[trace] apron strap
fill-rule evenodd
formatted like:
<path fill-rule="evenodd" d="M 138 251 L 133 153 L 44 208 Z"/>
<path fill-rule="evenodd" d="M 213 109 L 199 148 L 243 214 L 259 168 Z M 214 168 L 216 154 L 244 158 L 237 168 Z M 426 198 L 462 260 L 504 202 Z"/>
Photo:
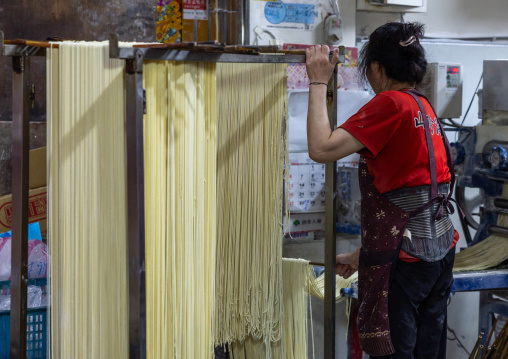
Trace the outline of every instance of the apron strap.
<path fill-rule="evenodd" d="M 424 118 L 424 124 L 426 139 L 429 155 L 429 160 L 431 176 L 431 201 L 425 205 L 411 212 L 410 215 L 412 217 L 422 212 L 435 203 L 440 203 L 439 207 L 436 213 L 436 219 L 441 219 L 444 214 L 445 207 L 450 212 L 448 213 L 453 214 L 454 210 L 451 202 L 454 201 L 458 209 L 463 218 L 465 216 L 462 210 L 455 200 L 452 198 L 456 177 L 455 179 L 454 163 L 451 148 L 445 132 L 440 121 L 437 118 L 437 112 L 429 100 L 420 92 L 414 89 L 401 91 L 407 93 L 413 97 L 416 101 Z M 418 96 L 425 98 L 431 107 L 436 117 L 436 126 L 438 126 L 443 140 L 447 159 L 447 164 L 451 176 L 449 192 L 447 196 L 437 194 L 437 180 L 435 155 L 425 111 L 421 101 Z M 433 172 L 436 177 L 433 177 Z M 435 193 L 434 190 L 434 183 L 435 185 Z"/>
<path fill-rule="evenodd" d="M 418 97 L 418 92 L 416 95 L 411 89 L 406 91 L 402 91 L 407 93 L 413 97 L 418 104 L 423 121 L 424 127 L 429 160 L 431 180 L 431 199 L 437 198 L 438 194 L 437 169 L 433 144 L 431 135 L 427 116 L 423 105 L 421 101 Z"/>

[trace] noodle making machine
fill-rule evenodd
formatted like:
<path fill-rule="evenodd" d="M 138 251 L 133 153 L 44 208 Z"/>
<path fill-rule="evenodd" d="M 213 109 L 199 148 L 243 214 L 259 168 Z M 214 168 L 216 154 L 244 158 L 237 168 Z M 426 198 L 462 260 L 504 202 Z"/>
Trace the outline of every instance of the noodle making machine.
<path fill-rule="evenodd" d="M 508 215 L 508 192 L 503 197 L 503 186 L 508 183 L 508 114 L 508 60 L 485 60 L 483 66 L 483 88 L 479 93 L 479 117 L 481 121 L 477 126 L 468 128 L 458 128 L 459 132 L 458 141 L 451 144 L 454 155 L 457 178 L 455 197 L 465 214 L 464 219 L 459 216 L 468 247 L 476 244 L 494 234 L 508 239 L 508 228 L 498 224 L 499 215 Z M 508 266 L 505 261 L 495 268 L 486 270 L 455 273 L 452 291 L 480 291 L 479 320 L 479 332 L 487 333 L 492 325 L 494 313 L 508 316 Z M 476 233 L 471 236 L 471 229 Z"/>

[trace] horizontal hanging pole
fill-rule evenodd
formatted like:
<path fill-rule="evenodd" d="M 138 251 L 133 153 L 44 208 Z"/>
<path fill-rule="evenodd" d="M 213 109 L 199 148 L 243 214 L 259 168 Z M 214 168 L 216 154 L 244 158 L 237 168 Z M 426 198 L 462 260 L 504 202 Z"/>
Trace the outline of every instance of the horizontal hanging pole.
<path fill-rule="evenodd" d="M 278 46 L 226 45 L 215 41 L 198 43 L 194 42 L 170 43 L 158 43 L 136 44 L 131 47 L 120 47 L 116 34 L 109 34 L 110 58 L 130 59 L 134 58 L 136 49 L 141 50 L 144 59 L 155 60 L 197 62 L 253 63 L 306 63 L 305 50 L 286 50 Z M 3 41 L 1 53 L 6 56 L 45 56 L 47 48 L 58 48 L 59 44 L 54 42 L 19 39 Z M 345 63 L 345 46 L 339 46 L 339 63 Z M 334 54 L 330 51 L 330 57 Z"/>

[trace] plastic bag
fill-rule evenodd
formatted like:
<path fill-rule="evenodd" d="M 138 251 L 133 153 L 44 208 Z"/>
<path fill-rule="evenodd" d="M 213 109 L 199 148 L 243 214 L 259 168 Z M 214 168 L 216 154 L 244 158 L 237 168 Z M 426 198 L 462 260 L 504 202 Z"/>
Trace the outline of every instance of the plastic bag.
<path fill-rule="evenodd" d="M 43 278 L 47 277 L 47 264 L 48 262 L 47 247 L 42 241 L 38 240 L 30 240 L 28 244 L 28 278 Z"/>
<path fill-rule="evenodd" d="M 27 286 L 27 308 L 38 308 L 42 306 L 47 305 L 47 300 L 46 296 L 43 296 L 42 288 L 34 285 Z M 0 294 L 0 311 L 6 311 L 10 310 L 11 301 L 11 297 L 10 290 L 6 290 L 2 292 L 6 294 Z"/>
<path fill-rule="evenodd" d="M 4 238 L 0 238 L 0 281 L 6 281 L 10 279 L 11 273 L 11 237 L 6 237 Z"/>
<path fill-rule="evenodd" d="M 6 311 L 10 310 L 11 297 L 10 294 L 0 294 L 0 311 Z"/>
<path fill-rule="evenodd" d="M 27 307 L 30 308 L 36 308 L 41 306 L 42 298 L 42 288 L 37 286 L 31 285 L 27 287 Z"/>
<path fill-rule="evenodd" d="M 47 277 L 47 266 L 48 262 L 47 247 L 41 240 L 30 240 L 28 243 L 28 279 L 39 278 L 43 278 Z M 6 237 L 4 238 L 0 238 L 0 281 L 5 281 L 10 280 L 11 274 L 11 237 Z"/>

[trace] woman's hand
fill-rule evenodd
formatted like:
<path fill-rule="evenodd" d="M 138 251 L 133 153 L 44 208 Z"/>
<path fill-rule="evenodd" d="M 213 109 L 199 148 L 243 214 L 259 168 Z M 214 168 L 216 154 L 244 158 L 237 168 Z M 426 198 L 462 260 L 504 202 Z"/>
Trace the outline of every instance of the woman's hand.
<path fill-rule="evenodd" d="M 328 83 L 329 80 L 339 59 L 339 53 L 338 48 L 334 50 L 332 59 L 330 61 L 329 52 L 330 50 L 328 46 L 324 45 L 317 45 L 306 49 L 306 64 L 307 72 L 310 82 L 319 82 Z"/>
<path fill-rule="evenodd" d="M 346 279 L 350 277 L 354 273 L 358 270 L 359 260 L 359 256 L 360 248 L 356 252 L 350 253 L 340 254 L 336 256 L 336 273 Z"/>

